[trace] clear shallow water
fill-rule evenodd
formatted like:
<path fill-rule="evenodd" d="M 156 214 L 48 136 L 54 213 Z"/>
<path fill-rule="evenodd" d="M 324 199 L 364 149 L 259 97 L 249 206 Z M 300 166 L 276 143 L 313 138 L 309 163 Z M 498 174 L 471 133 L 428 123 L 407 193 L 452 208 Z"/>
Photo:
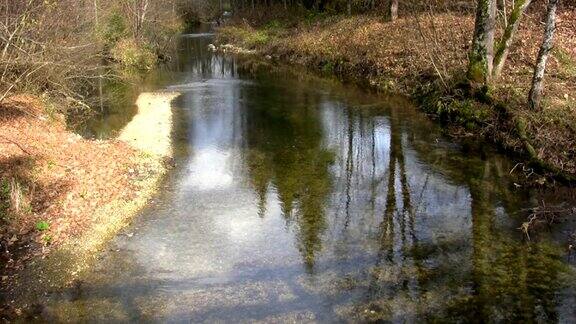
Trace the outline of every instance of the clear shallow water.
<path fill-rule="evenodd" d="M 402 98 L 373 95 L 298 71 L 211 54 L 205 50 L 211 35 L 181 38 L 181 56 L 172 69 L 157 72 L 160 87 L 184 93 L 175 103 L 177 124 L 175 134 L 177 167 L 166 180 L 164 190 L 131 226 L 112 242 L 94 269 L 72 289 L 54 292 L 46 298 L 43 319 L 65 321 L 262 322 L 407 321 L 529 321 L 576 322 L 575 262 L 566 249 L 567 238 L 576 228 L 572 220 L 533 236 L 529 243 L 518 229 L 527 216 L 524 209 L 544 201 L 549 205 L 574 202 L 573 192 L 562 189 L 546 194 L 519 189 L 508 176 L 514 165 L 493 152 L 452 144 L 441 137 L 439 129 Z"/>

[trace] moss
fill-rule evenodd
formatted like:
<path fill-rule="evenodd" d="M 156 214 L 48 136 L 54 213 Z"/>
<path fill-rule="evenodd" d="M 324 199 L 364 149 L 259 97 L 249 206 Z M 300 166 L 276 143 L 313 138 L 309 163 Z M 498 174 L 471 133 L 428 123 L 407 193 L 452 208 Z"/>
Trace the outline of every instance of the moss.
<path fill-rule="evenodd" d="M 467 74 L 468 79 L 474 82 L 479 83 L 483 83 L 485 80 L 487 73 L 487 69 L 485 61 L 481 59 L 474 61 L 471 57 L 471 61 Z"/>
<path fill-rule="evenodd" d="M 227 27 L 220 30 L 219 36 L 219 40 L 226 42 L 231 42 L 235 43 L 244 48 L 253 49 L 266 44 L 270 41 L 271 38 L 269 32 L 265 30 L 248 29 L 236 27 Z"/>
<path fill-rule="evenodd" d="M 333 62 L 328 61 L 328 62 L 323 63 L 321 64 L 321 68 L 322 72 L 327 73 L 329 73 L 334 72 L 335 66 Z"/>

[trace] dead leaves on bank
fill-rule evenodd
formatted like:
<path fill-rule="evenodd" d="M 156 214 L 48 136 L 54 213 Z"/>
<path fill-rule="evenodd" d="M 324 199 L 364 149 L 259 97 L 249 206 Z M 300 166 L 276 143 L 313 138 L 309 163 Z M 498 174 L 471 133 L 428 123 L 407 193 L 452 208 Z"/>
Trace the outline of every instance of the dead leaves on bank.
<path fill-rule="evenodd" d="M 133 179 L 138 173 L 137 152 L 120 141 L 96 141 L 86 140 L 66 130 L 60 117 L 47 114 L 38 100 L 28 97 L 15 97 L 0 107 L 0 215 L 0 275 L 22 267 L 26 260 L 36 255 L 43 255 L 53 247 L 81 234 L 90 229 L 94 212 L 97 208 L 117 200 L 131 200 L 137 188 Z"/>

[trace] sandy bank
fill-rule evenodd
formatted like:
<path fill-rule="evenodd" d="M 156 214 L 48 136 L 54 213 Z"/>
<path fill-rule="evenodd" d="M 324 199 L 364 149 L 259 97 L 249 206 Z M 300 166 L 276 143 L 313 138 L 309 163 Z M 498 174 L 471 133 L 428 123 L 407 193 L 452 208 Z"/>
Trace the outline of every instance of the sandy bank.
<path fill-rule="evenodd" d="M 170 156 L 172 152 L 171 144 L 172 118 L 171 101 L 175 99 L 179 94 L 174 92 L 167 92 L 165 93 L 144 93 L 139 96 L 136 103 L 138 107 L 138 113 L 133 119 L 120 133 L 119 139 L 126 142 L 133 147 L 143 152 L 159 156 Z"/>

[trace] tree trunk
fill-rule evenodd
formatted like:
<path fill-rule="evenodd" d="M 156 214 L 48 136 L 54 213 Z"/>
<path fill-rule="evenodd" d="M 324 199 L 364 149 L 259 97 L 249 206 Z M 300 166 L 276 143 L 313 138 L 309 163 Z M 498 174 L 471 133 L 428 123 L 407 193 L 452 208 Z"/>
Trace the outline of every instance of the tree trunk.
<path fill-rule="evenodd" d="M 95 0 L 93 1 L 94 7 L 94 12 L 95 24 L 96 28 L 99 28 L 99 20 L 98 5 L 97 0 Z"/>
<path fill-rule="evenodd" d="M 352 0 L 348 0 L 347 3 L 347 14 L 350 16 L 352 13 Z"/>
<path fill-rule="evenodd" d="M 467 76 L 470 81 L 475 83 L 488 84 L 492 73 L 494 56 L 494 44 L 496 9 L 496 5 L 495 0 L 478 0 L 476 15 L 475 28 L 471 51 L 469 57 L 469 63 Z"/>
<path fill-rule="evenodd" d="M 532 82 L 532 86 L 529 95 L 529 106 L 534 110 L 540 109 L 540 105 L 543 87 L 543 80 L 547 61 L 553 42 L 554 35 L 556 27 L 556 12 L 558 0 L 549 0 L 547 12 L 547 17 L 543 43 L 540 48 Z"/>
<path fill-rule="evenodd" d="M 514 39 L 520 23 L 522 17 L 527 8 L 533 0 L 517 0 L 511 13 L 510 17 L 507 21 L 507 24 L 503 36 L 496 49 L 494 60 L 494 66 L 493 77 L 496 78 L 500 76 L 506 60 L 509 53 L 509 49 Z"/>
<path fill-rule="evenodd" d="M 391 21 L 395 21 L 398 17 L 398 8 L 399 4 L 398 0 L 390 0 L 389 8 L 388 12 L 390 20 Z"/>

